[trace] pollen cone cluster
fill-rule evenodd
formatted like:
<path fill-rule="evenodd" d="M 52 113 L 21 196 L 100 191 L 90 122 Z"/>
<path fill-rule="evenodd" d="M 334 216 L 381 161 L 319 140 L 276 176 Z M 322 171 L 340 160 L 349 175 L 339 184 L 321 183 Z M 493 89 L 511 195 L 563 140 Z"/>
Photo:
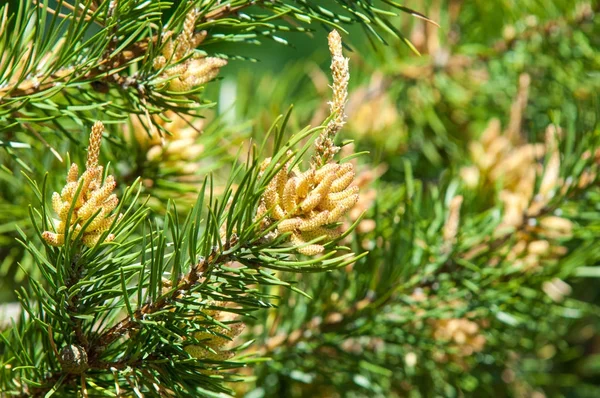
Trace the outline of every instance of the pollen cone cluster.
<path fill-rule="evenodd" d="M 521 135 L 522 116 L 526 107 L 530 80 L 529 75 L 522 75 L 519 82 L 519 91 L 512 105 L 509 124 L 503 132 L 501 129 L 500 120 L 492 119 L 478 141 L 470 142 L 471 159 L 475 165 L 462 169 L 461 174 L 467 185 L 474 186 L 479 184 L 492 187 L 500 182 L 504 191 L 518 194 L 527 198 L 532 198 L 536 177 L 541 171 L 541 166 L 538 162 L 546 153 L 546 148 L 544 144 L 536 143 L 525 143 Z"/>
<path fill-rule="evenodd" d="M 497 237 L 516 229 L 520 229 L 524 232 L 521 241 L 532 243 L 536 241 L 536 236 L 554 239 L 570 236 L 572 225 L 569 220 L 557 216 L 545 214 L 544 210 L 551 200 L 560 190 L 564 183 L 560 176 L 560 154 L 558 150 L 558 143 L 560 135 L 560 130 L 551 124 L 546 131 L 546 139 L 544 144 L 525 144 L 518 147 L 514 152 L 518 154 L 520 150 L 527 150 L 530 154 L 535 147 L 537 154 L 519 162 L 514 168 L 496 169 L 498 173 L 507 182 L 499 195 L 504 207 L 504 214 L 502 222 L 496 232 Z M 531 253 L 548 253 L 547 249 L 540 251 L 537 244 Z M 547 160 L 545 165 L 539 160 L 543 155 Z M 536 182 L 539 178 L 539 184 L 536 188 Z"/>
<path fill-rule="evenodd" d="M 438 319 L 430 321 L 430 325 L 433 329 L 433 336 L 435 340 L 448 344 L 450 349 L 445 353 L 437 352 L 434 357 L 436 361 L 444 363 L 450 361 L 454 362 L 466 368 L 466 364 L 462 359 L 468 357 L 475 353 L 480 352 L 484 349 L 486 343 L 486 339 L 480 332 L 480 326 L 475 322 L 465 318 L 452 318 L 450 319 Z"/>
<path fill-rule="evenodd" d="M 357 186 L 351 185 L 355 176 L 354 166 L 350 163 L 329 163 L 320 168 L 312 167 L 302 173 L 298 168 L 290 169 L 291 160 L 281 168 L 271 181 L 262 197 L 257 216 L 261 217 L 266 216 L 267 224 L 273 221 L 279 222 L 277 229 L 279 233 L 291 232 L 291 241 L 297 248 L 298 252 L 307 255 L 315 255 L 323 252 L 325 247 L 321 244 L 306 244 L 312 240 L 324 236 L 326 242 L 336 239 L 341 233 L 340 229 L 334 225 L 356 204 L 359 196 Z M 270 157 L 262 164 L 262 171 L 271 163 Z"/>
<path fill-rule="evenodd" d="M 199 15 L 196 10 L 191 10 L 186 17 L 182 32 L 174 39 L 171 38 L 173 31 L 168 31 L 165 36 L 166 42 L 162 51 L 162 56 L 157 57 L 154 61 L 153 66 L 156 71 L 164 68 L 164 78 L 169 79 L 168 88 L 173 91 L 181 92 L 188 91 L 196 87 L 206 83 L 213 79 L 218 75 L 220 68 L 227 64 L 226 60 L 220 58 L 200 56 L 193 54 L 195 48 L 203 41 L 206 36 L 206 31 L 195 33 L 195 24 Z"/>
<path fill-rule="evenodd" d="M 104 128 L 102 122 L 96 122 L 92 128 L 85 171 L 79 177 L 79 169 L 76 163 L 72 164 L 67 175 L 67 183 L 60 193 L 55 192 L 52 197 L 52 206 L 58 217 L 54 226 L 57 232 L 45 231 L 42 235 L 43 239 L 52 246 L 62 246 L 65 242 L 65 232 L 68 225 L 71 239 L 75 239 L 82 232 L 82 242 L 90 248 L 96 245 L 104 232 L 108 230 L 117 217 L 117 214 L 111 214 L 118 204 L 118 199 L 113 192 L 116 186 L 115 178 L 110 175 L 102 182 L 103 167 L 98 164 L 99 153 L 102 135 Z M 115 238 L 112 233 L 105 238 L 105 242 L 111 241 Z"/>
<path fill-rule="evenodd" d="M 286 154 L 291 158 L 270 181 L 262 197 L 257 213 L 257 218 L 262 219 L 265 228 L 273 221 L 278 222 L 276 234 L 291 232 L 291 242 L 301 254 L 312 256 L 322 253 L 325 249 L 322 243 L 333 241 L 341 235 L 341 227 L 335 224 L 358 202 L 358 186 L 352 184 L 355 177 L 355 171 L 352 163 L 341 164 L 330 161 L 340 148 L 334 145 L 333 139 L 343 126 L 347 117 L 344 112 L 347 96 L 347 89 L 349 76 L 348 59 L 343 57 L 341 37 L 335 29 L 328 36 L 330 50 L 332 57 L 331 69 L 333 77 L 333 97 L 330 103 L 330 119 L 313 145 L 315 150 L 309 170 L 303 172 L 297 167 L 292 168 L 293 160 L 290 153 Z M 267 158 L 260 167 L 262 174 L 271 163 L 271 158 Z M 308 243 L 317 239 L 322 239 L 316 243 Z"/>
<path fill-rule="evenodd" d="M 176 172 L 181 175 L 194 174 L 198 168 L 197 160 L 204 150 L 204 146 L 197 143 L 204 123 L 202 119 L 194 119 L 177 114 L 168 110 L 164 115 L 171 120 L 168 122 L 156 116 L 154 122 L 168 131 L 171 135 L 161 134 L 155 129 L 151 129 L 150 135 L 138 116 L 132 116 L 132 129 L 133 137 L 141 149 L 146 151 L 146 159 L 150 162 L 159 164 L 162 169 Z"/>
<path fill-rule="evenodd" d="M 526 105 L 529 78 L 524 74 L 520 80 L 519 92 L 513 104 L 508 127 L 502 133 L 499 121 L 493 119 L 479 140 L 471 143 L 471 154 L 474 165 L 461 170 L 461 174 L 466 184 L 472 187 L 479 186 L 491 188 L 500 185 L 501 189 L 499 197 L 503 205 L 503 220 L 495 232 L 496 237 L 500 238 L 509 235 L 516 239 L 503 255 L 516 267 L 525 271 L 536 269 L 546 262 L 556 260 L 566 253 L 566 249 L 558 244 L 557 239 L 571 237 L 573 226 L 571 221 L 558 215 L 546 214 L 545 210 L 553 197 L 565 188 L 565 183 L 560 177 L 560 160 L 559 143 L 561 135 L 560 129 L 552 125 L 548 126 L 544 143 L 524 143 L 520 133 L 522 115 Z M 500 257 L 491 260 L 492 265 L 500 262 Z M 585 184 L 588 180 L 579 182 Z"/>
<path fill-rule="evenodd" d="M 500 123 L 497 119 L 491 121 L 479 140 L 470 143 L 471 157 L 474 165 L 461 169 L 461 174 L 466 184 L 473 187 L 479 184 L 488 187 L 501 186 L 500 198 L 504 205 L 504 218 L 501 228 L 508 227 L 519 228 L 524 222 L 526 217 L 535 217 L 550 200 L 562 182 L 559 178 L 560 166 L 560 155 L 558 149 L 560 130 L 551 125 L 547 129 L 545 143 L 524 143 L 521 134 L 522 115 L 525 109 L 530 81 L 528 75 L 521 75 L 519 91 L 512 107 L 508 126 L 502 133 Z M 541 183 L 536 192 L 536 180 L 540 176 Z M 541 163 L 545 156 L 549 159 L 545 166 Z"/>
<path fill-rule="evenodd" d="M 226 348 L 229 343 L 242 333 L 246 325 L 242 323 L 229 324 L 228 328 L 220 326 L 211 327 L 210 330 L 193 333 L 193 337 L 203 344 L 192 344 L 184 347 L 185 351 L 197 359 L 205 359 L 219 361 L 223 361 L 231 358 L 236 354 Z M 225 322 L 231 320 L 232 313 L 224 313 L 218 310 L 208 310 L 204 312 L 207 317 L 219 320 L 221 322 Z"/>
<path fill-rule="evenodd" d="M 506 256 L 506 261 L 511 261 L 514 267 L 527 271 L 538 269 L 545 263 L 556 261 L 567 252 L 566 248 L 559 244 L 560 240 L 572 237 L 573 223 L 568 219 L 555 214 L 548 214 L 545 210 L 550 201 L 565 184 L 560 177 L 560 155 L 558 151 L 558 142 L 559 130 L 550 125 L 546 132 L 546 142 L 544 147 L 548 161 L 540 171 L 540 180 L 539 187 L 535 190 L 535 180 L 532 182 L 527 196 L 522 193 L 505 190 L 501 192 L 500 196 L 505 208 L 503 222 L 495 233 L 501 236 L 513 229 L 517 229 L 515 242 L 510 248 Z"/>
<path fill-rule="evenodd" d="M 468 370 L 469 366 L 467 360 L 472 354 L 483 351 L 487 342 L 486 338 L 482 333 L 482 329 L 489 327 L 489 321 L 473 312 L 468 312 L 460 317 L 453 316 L 458 312 L 462 312 L 468 307 L 468 303 L 460 299 L 443 300 L 427 291 L 418 288 L 409 296 L 414 303 L 410 306 L 416 318 L 410 326 L 422 332 L 424 327 L 431 339 L 440 344 L 433 346 L 432 358 L 437 362 L 444 363 L 450 362 Z M 439 314 L 446 314 L 447 318 L 432 318 L 426 308 L 433 309 Z"/>

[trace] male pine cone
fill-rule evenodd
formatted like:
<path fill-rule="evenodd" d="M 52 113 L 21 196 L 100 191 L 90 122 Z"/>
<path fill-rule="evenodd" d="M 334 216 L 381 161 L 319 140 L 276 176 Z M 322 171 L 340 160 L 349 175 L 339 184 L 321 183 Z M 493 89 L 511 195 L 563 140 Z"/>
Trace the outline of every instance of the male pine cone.
<path fill-rule="evenodd" d="M 162 55 L 155 58 L 153 65 L 155 70 L 163 70 L 163 75 L 168 81 L 168 88 L 173 91 L 182 92 L 191 90 L 216 78 L 221 68 L 227 64 L 226 60 L 221 58 L 201 56 L 194 54 L 194 49 L 206 38 L 206 31 L 195 33 L 194 31 L 197 20 L 200 15 L 198 11 L 194 9 L 188 13 L 184 22 L 183 31 L 174 39 L 171 38 L 173 31 L 167 31 L 165 35 L 166 42 L 162 51 Z"/>
<path fill-rule="evenodd" d="M 340 227 L 335 225 L 356 203 L 359 197 L 359 187 L 351 185 L 355 176 L 354 166 L 350 163 L 339 164 L 331 161 L 332 157 L 339 151 L 333 140 L 345 123 L 345 107 L 349 75 L 348 59 L 343 57 L 341 36 L 334 30 L 328 35 L 329 46 L 332 57 L 331 69 L 333 78 L 333 98 L 330 104 L 330 118 L 314 145 L 315 151 L 310 167 L 307 172 L 302 172 L 296 167 L 290 170 L 293 159 L 290 159 L 272 179 L 262 197 L 257 213 L 258 217 L 263 217 L 270 210 L 269 218 L 278 222 L 278 233 L 291 232 L 291 242 L 301 254 L 314 255 L 322 253 L 326 248 L 321 244 L 309 242 L 323 237 L 329 242 L 341 236 Z M 271 161 L 270 157 L 261 164 L 261 171 L 265 170 Z"/>
<path fill-rule="evenodd" d="M 291 159 L 272 179 L 263 195 L 258 211 L 258 217 L 262 217 L 271 209 L 270 218 L 279 222 L 278 227 L 279 233 L 291 232 L 291 242 L 297 246 L 298 252 L 307 255 L 315 255 L 324 252 L 324 246 L 320 244 L 307 244 L 307 242 L 324 236 L 329 241 L 336 239 L 341 233 L 339 227 L 330 228 L 326 227 L 337 222 L 357 203 L 359 195 L 357 186 L 349 186 L 354 180 L 355 173 L 353 165 L 349 163 L 340 164 L 334 163 L 329 163 L 318 169 L 312 167 L 305 173 L 296 168 L 289 171 Z M 265 160 L 261 168 L 264 170 L 271 161 L 271 158 Z"/>
<path fill-rule="evenodd" d="M 65 242 L 65 233 L 69 227 L 71 241 L 81 234 L 83 244 L 89 247 L 95 246 L 100 239 L 104 232 L 108 230 L 115 220 L 117 214 L 110 214 L 117 206 L 119 201 L 116 195 L 112 193 L 116 186 L 116 182 L 113 176 L 109 175 L 102 181 L 103 167 L 98 164 L 101 140 L 104 127 L 102 123 L 98 121 L 93 125 L 90 137 L 86 169 L 80 177 L 77 163 L 72 164 L 67 175 L 67 183 L 60 193 L 54 192 L 52 198 L 52 206 L 59 218 L 55 224 L 55 232 L 49 231 L 43 232 L 42 237 L 47 243 L 53 246 L 62 246 Z M 113 241 L 114 237 L 113 233 L 105 237 L 105 242 Z"/>

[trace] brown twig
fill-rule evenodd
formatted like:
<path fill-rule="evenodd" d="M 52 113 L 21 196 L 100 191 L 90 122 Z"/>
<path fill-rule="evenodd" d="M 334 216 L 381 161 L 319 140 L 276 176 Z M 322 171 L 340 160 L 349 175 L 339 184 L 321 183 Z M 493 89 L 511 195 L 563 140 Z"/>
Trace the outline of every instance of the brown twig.
<path fill-rule="evenodd" d="M 69 67 L 61 69 L 45 77 L 41 81 L 37 78 L 28 79 L 23 81 L 17 85 L 10 85 L 0 88 L 0 103 L 19 98 L 28 96 L 48 90 L 66 82 L 75 80 L 82 81 L 103 77 L 106 82 L 110 82 L 109 77 L 117 74 L 125 64 L 145 54 L 147 50 L 150 40 L 155 41 L 156 36 L 151 39 L 147 39 L 134 44 L 112 59 L 112 64 L 108 65 L 111 60 L 106 59 L 100 62 L 98 66 L 90 69 L 83 75 L 73 78 L 74 67 Z"/>
<path fill-rule="evenodd" d="M 235 7 L 231 7 L 231 5 L 227 4 L 220 7 L 205 14 L 201 16 L 200 20 L 205 21 L 211 21 L 221 19 L 237 12 L 243 9 L 253 5 L 258 5 L 262 0 L 257 1 L 255 0 Z"/>

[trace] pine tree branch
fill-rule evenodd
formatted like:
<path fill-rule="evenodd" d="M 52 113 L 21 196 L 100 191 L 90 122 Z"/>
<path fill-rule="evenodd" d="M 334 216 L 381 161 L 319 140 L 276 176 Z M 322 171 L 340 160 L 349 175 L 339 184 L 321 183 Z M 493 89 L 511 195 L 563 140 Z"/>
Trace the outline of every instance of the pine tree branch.
<path fill-rule="evenodd" d="M 488 242 L 483 242 L 473 247 L 466 252 L 460 253 L 459 258 L 466 260 L 471 260 L 481 254 L 492 252 L 510 241 L 514 235 L 522 232 L 526 232 L 530 225 L 527 220 L 534 219 L 538 219 L 552 214 L 566 202 L 574 199 L 580 195 L 584 195 L 589 189 L 589 187 L 596 183 L 598 178 L 596 177 L 589 185 L 581 186 L 576 186 L 558 200 L 539 209 L 536 214 L 528 214 L 526 210 L 522 215 L 522 220 L 516 229 L 510 233 L 508 233 L 494 239 L 489 239 Z M 449 267 L 457 264 L 450 258 L 445 265 Z"/>
<path fill-rule="evenodd" d="M 201 16 L 201 20 L 206 22 L 217 20 L 226 17 L 244 9 L 248 7 L 256 5 L 258 6 L 267 0 L 256 0 L 235 6 L 231 6 L 230 4 L 226 4 Z"/>
<path fill-rule="evenodd" d="M 99 61 L 97 65 L 80 76 L 73 76 L 73 72 L 77 71 L 75 67 L 66 67 L 42 78 L 30 78 L 15 83 L 0 87 L 0 104 L 41 93 L 64 83 L 76 81 L 96 81 L 96 84 L 103 83 L 108 84 L 127 85 L 132 82 L 119 74 L 124 66 L 146 53 L 151 43 L 157 44 L 159 40 L 158 34 L 132 44 L 110 59 L 106 58 Z M 200 13 L 199 24 L 224 19 L 242 10 L 253 6 L 264 7 L 268 5 L 270 9 L 276 5 L 264 0 L 252 0 L 236 5 L 224 4 L 204 14 Z M 417 12 L 396 5 L 392 5 L 402 11 L 407 12 L 430 23 L 435 23 Z M 302 7 L 313 12 L 319 11 L 307 1 Z M 282 2 L 270 11 L 275 11 L 279 7 L 292 7 Z M 96 10 L 99 6 L 93 5 L 87 12 Z M 109 46 L 115 46 L 111 39 Z M 292 8 L 300 12 L 301 9 Z M 80 18 L 89 18 L 85 15 Z M 352 20 L 345 20 L 346 23 Z M 36 3 L 40 7 L 44 6 Z"/>
<path fill-rule="evenodd" d="M 105 83 L 109 83 L 124 84 L 124 79 L 119 74 L 123 66 L 135 59 L 144 55 L 148 48 L 149 42 L 154 42 L 158 39 L 156 35 L 155 37 L 141 41 L 132 45 L 111 59 L 106 59 L 100 62 L 97 67 L 91 69 L 84 74 L 80 76 L 73 78 L 72 73 L 76 68 L 70 67 L 62 69 L 48 76 L 40 82 L 38 79 L 29 79 L 22 82 L 17 85 L 9 85 L 0 88 L 0 103 L 9 101 L 37 94 L 50 89 L 64 83 L 74 80 L 90 80 L 102 78 Z M 112 82 L 109 78 L 113 77 Z"/>
<path fill-rule="evenodd" d="M 209 267 L 230 262 L 234 257 L 230 254 L 224 254 L 232 247 L 238 243 L 235 237 L 223 245 L 223 251 L 213 251 L 211 255 L 200 261 L 194 266 L 177 286 L 171 294 L 162 296 L 155 302 L 146 304 L 141 308 L 135 311 L 133 315 L 127 317 L 94 339 L 90 345 L 82 331 L 77 319 L 72 319 L 76 323 L 75 330 L 76 336 L 82 346 L 88 348 L 88 369 L 94 370 L 123 369 L 130 367 L 138 367 L 144 362 L 148 362 L 157 358 L 152 355 L 143 359 L 135 359 L 123 358 L 113 362 L 102 361 L 99 357 L 105 348 L 122 336 L 133 331 L 139 327 L 138 323 L 143 317 L 161 310 L 173 300 L 180 298 L 195 287 L 199 283 L 203 281 L 203 276 Z M 59 372 L 46 377 L 41 387 L 36 387 L 29 392 L 23 393 L 20 397 L 37 397 L 45 395 L 62 376 L 64 384 L 76 379 L 78 375 Z"/>
<path fill-rule="evenodd" d="M 99 336 L 90 353 L 90 366 L 93 367 L 96 363 L 97 357 L 102 350 L 120 337 L 130 332 L 138 327 L 137 322 L 145 316 L 156 312 L 164 308 L 170 301 L 178 298 L 187 293 L 197 285 L 209 267 L 225 263 L 232 261 L 232 254 L 223 254 L 238 243 L 236 238 L 224 243 L 222 251 L 214 250 L 206 259 L 202 259 L 194 266 L 177 286 L 170 295 L 165 295 L 154 302 L 145 304 L 143 307 L 135 311 L 132 317 L 129 316 L 119 322 L 114 326 Z"/>
<path fill-rule="evenodd" d="M 73 71 L 75 71 L 75 67 L 69 67 L 61 69 L 46 77 L 41 81 L 37 78 L 27 79 L 21 82 L 0 87 L 0 104 L 16 99 L 29 96 L 43 92 L 66 82 L 74 80 L 81 81 L 101 79 L 102 83 L 122 85 L 128 81 L 119 74 L 125 65 L 146 54 L 150 44 L 156 44 L 160 38 L 157 34 L 152 37 L 144 39 L 138 42 L 132 44 L 111 58 L 106 58 L 100 61 L 97 66 L 91 69 L 81 76 L 73 77 Z M 224 18 L 241 10 L 260 2 L 253 1 L 233 7 L 228 4 L 222 6 L 205 14 L 200 16 L 200 22 L 207 22 Z M 107 48 L 106 55 L 110 52 Z"/>
<path fill-rule="evenodd" d="M 547 37 L 557 30 L 563 27 L 568 27 L 570 32 L 580 29 L 582 24 L 590 22 L 600 10 L 600 3 L 596 3 L 592 6 L 586 7 L 576 10 L 571 16 L 562 16 L 558 18 L 550 20 L 540 25 L 535 25 L 527 28 L 519 34 L 513 37 L 509 37 L 498 41 L 492 45 L 493 52 L 489 54 L 485 54 L 480 57 L 483 60 L 497 59 L 497 57 L 513 49 L 515 45 L 521 41 L 528 41 L 535 35 L 540 35 Z"/>

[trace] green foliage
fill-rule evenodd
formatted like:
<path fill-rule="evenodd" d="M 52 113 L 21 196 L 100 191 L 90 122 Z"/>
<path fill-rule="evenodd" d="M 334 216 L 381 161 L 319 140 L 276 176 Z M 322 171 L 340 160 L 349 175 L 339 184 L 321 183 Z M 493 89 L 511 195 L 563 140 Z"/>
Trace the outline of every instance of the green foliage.
<path fill-rule="evenodd" d="M 584 1 L 508 2 L 411 1 L 405 6 L 392 1 L 139 1 L 17 1 L 0 6 L 0 369 L 0 391 L 7 396 L 143 396 L 354 397 L 557 396 L 597 396 L 599 305 L 596 285 L 600 260 L 598 88 L 600 67 L 598 5 Z M 334 242 L 314 241 L 327 247 L 323 255 L 304 257 L 289 243 L 290 233 L 277 233 L 278 223 L 266 224 L 256 214 L 266 188 L 290 158 L 302 168 L 309 164 L 315 140 L 327 122 L 330 95 L 324 32 L 335 28 L 343 32 L 352 78 L 339 159 L 354 163 L 362 197 L 343 225 L 345 233 Z M 96 119 L 107 125 L 100 161 L 116 179 L 122 219 L 108 228 L 116 240 L 85 247 L 80 232 L 66 229 L 75 239 L 66 246 L 52 247 L 40 236 L 54 224 L 50 193 L 61 190 L 69 163 L 84 164 L 88 129 Z M 165 70 L 205 56 L 228 59 L 216 80 L 184 92 L 170 90 L 168 82 L 184 74 L 165 75 Z M 208 33 L 196 50 L 162 69 L 154 66 L 172 34 L 178 36 L 193 8 L 200 13 L 192 31 Z M 532 147 L 540 144 L 544 152 L 512 170 L 500 161 Z M 517 211 L 519 222 L 508 222 L 516 207 L 506 193 L 524 196 L 527 205 Z M 487 139 L 506 149 L 496 160 L 493 145 L 484 146 L 483 156 L 474 149 Z M 492 141 L 489 121 L 498 118 L 501 132 Z M 17 303 L 20 311 L 4 314 Z"/>

